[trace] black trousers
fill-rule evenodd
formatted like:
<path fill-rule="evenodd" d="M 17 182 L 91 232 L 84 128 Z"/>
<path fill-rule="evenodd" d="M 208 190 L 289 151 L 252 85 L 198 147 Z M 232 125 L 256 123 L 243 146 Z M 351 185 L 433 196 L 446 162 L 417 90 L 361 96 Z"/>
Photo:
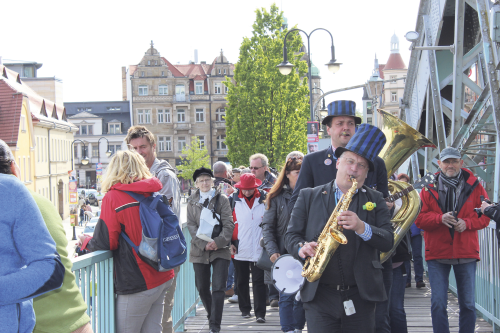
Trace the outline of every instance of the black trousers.
<path fill-rule="evenodd" d="M 316 333 L 332 333 L 336 332 L 349 333 L 356 333 L 360 332 L 367 333 L 371 333 L 375 332 L 375 309 L 376 303 L 362 300 L 356 287 L 346 291 L 339 291 L 332 285 L 319 284 L 314 299 L 309 302 L 303 303 L 303 307 L 305 311 L 308 331 Z M 343 302 L 347 299 L 352 300 L 355 308 L 356 313 L 350 316 L 346 316 Z"/>
<path fill-rule="evenodd" d="M 203 304 L 206 310 L 210 328 L 219 331 L 221 323 L 223 311 L 226 285 L 227 281 L 229 264 L 229 260 L 219 258 L 208 264 L 193 263 L 193 266 L 195 274 L 195 283 Z M 210 291 L 210 283 L 212 286 L 212 291 Z M 211 277 L 211 266 L 212 268 L 212 280 Z"/>
<path fill-rule="evenodd" d="M 250 270 L 252 274 L 252 284 L 254 300 L 254 308 L 255 316 L 265 318 L 266 312 L 266 291 L 267 287 L 264 282 L 264 271 L 257 267 L 254 262 L 242 261 L 234 259 L 233 260 L 237 276 L 238 294 L 238 300 L 240 311 L 244 314 L 250 313 L 252 309 L 250 298 L 249 284 Z"/>

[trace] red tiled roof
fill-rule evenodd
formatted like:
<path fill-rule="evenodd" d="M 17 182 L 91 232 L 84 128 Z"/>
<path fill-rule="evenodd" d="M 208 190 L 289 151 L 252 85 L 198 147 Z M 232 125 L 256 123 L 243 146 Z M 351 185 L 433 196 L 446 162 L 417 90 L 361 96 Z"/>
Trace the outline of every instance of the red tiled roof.
<path fill-rule="evenodd" d="M 384 79 L 384 76 L 383 71 L 385 67 L 385 64 L 380 64 L 379 67 L 379 75 L 381 79 Z"/>
<path fill-rule="evenodd" d="M 176 77 L 183 77 L 186 76 L 175 67 L 177 66 L 175 66 L 169 62 L 166 58 L 162 57 L 162 59 L 165 63 L 170 71 L 171 71 L 173 76 Z"/>
<path fill-rule="evenodd" d="M 406 66 L 400 54 L 401 53 L 391 53 L 391 54 L 385 66 L 384 70 L 407 69 L 406 68 Z"/>
<path fill-rule="evenodd" d="M 20 121 L 20 117 L 22 110 L 23 94 L 18 92 L 7 84 L 4 80 L 0 80 L 0 139 L 6 142 L 8 146 L 15 147 L 17 144 Z"/>
<path fill-rule="evenodd" d="M 138 66 L 136 65 L 130 65 L 129 68 L 129 75 L 133 75 L 137 69 Z"/>

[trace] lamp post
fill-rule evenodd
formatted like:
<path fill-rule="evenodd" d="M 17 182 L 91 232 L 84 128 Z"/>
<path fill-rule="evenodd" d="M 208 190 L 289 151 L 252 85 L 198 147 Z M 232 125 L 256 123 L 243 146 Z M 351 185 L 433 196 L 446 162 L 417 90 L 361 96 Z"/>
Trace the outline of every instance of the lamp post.
<path fill-rule="evenodd" d="M 81 162 L 83 165 L 87 165 L 89 161 L 88 157 L 86 156 L 82 156 Z M 75 139 L 71 144 L 72 148 L 74 143 L 79 141 L 80 142 L 83 144 L 84 148 L 86 147 L 85 142 L 79 139 Z M 73 225 L 73 235 L 72 240 L 77 240 L 76 234 L 75 225 Z M 73 157 L 74 155 L 74 151 L 71 155 L 71 162 L 72 170 L 74 170 L 74 161 Z M 85 148 L 84 150 L 86 150 Z M 78 221 L 78 218 L 77 219 Z"/>
<path fill-rule="evenodd" d="M 323 28 L 317 28 L 312 31 L 308 34 L 304 31 L 300 29 L 293 29 L 287 32 L 284 39 L 283 54 L 283 62 L 278 65 L 277 66 L 280 71 L 281 75 L 286 75 L 290 74 L 292 70 L 294 65 L 288 62 L 288 59 L 286 41 L 288 34 L 295 31 L 302 32 L 307 38 L 307 52 L 308 62 L 307 60 L 308 68 L 308 76 L 310 104 L 310 117 L 311 121 L 314 121 L 314 113 L 312 95 L 311 69 L 310 44 L 310 37 L 314 32 L 318 30 L 322 30 L 327 31 L 331 38 L 331 60 L 326 65 L 332 73 L 336 73 L 340 68 L 341 63 L 337 63 L 335 57 L 335 51 L 332 34 L 327 30 Z"/>
<path fill-rule="evenodd" d="M 368 96 L 372 101 L 372 109 L 373 125 L 377 127 L 377 117 L 375 112 L 376 110 L 376 106 L 378 103 L 377 98 L 381 95 L 383 87 L 384 80 L 380 79 L 378 61 L 375 56 L 374 64 L 374 68 L 370 77 L 366 85 L 367 87 L 367 92 Z"/>
<path fill-rule="evenodd" d="M 111 156 L 112 153 L 111 152 L 109 149 L 109 142 L 107 138 L 103 137 L 101 137 L 98 141 L 98 163 L 100 163 L 100 141 L 101 139 L 105 139 L 107 142 L 107 148 L 106 153 L 105 153 L 107 157 Z"/>

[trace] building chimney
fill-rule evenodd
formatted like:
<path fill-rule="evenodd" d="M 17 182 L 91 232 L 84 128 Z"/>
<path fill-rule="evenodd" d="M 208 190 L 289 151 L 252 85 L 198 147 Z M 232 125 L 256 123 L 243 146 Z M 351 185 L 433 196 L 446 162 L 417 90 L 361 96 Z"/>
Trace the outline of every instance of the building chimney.
<path fill-rule="evenodd" d="M 198 62 L 198 51 L 196 48 L 194 51 L 194 63 L 197 64 Z"/>

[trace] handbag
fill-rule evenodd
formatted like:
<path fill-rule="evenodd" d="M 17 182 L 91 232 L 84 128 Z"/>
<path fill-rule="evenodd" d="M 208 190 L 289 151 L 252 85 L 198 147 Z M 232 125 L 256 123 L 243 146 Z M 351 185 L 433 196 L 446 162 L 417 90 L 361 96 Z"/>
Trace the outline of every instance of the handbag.
<path fill-rule="evenodd" d="M 271 271 L 272 266 L 273 264 L 270 259 L 270 257 L 265 247 L 262 247 L 262 251 L 260 256 L 256 264 L 257 267 L 263 270 L 267 271 Z"/>

